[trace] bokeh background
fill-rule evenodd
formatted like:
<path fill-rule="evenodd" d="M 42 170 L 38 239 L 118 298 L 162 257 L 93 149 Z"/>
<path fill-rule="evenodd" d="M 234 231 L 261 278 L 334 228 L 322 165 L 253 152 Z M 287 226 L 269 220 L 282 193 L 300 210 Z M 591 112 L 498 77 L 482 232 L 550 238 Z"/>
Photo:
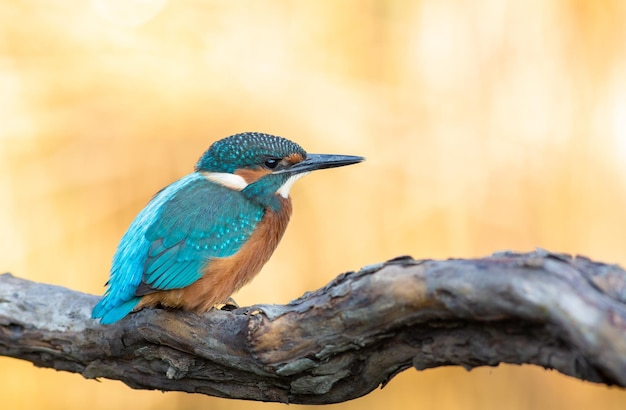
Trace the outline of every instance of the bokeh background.
<path fill-rule="evenodd" d="M 324 284 L 340 273 L 406 253 L 418 258 L 476 257 L 507 249 L 530 251 L 536 246 L 626 265 L 626 3 L 621 0 L 443 0 L 397 1 L 365 0 L 305 1 L 96 0 L 92 1 L 8 0 L 0 4 L 0 271 L 95 294 L 102 293 L 114 247 L 132 219 L 158 189 L 191 171 L 199 155 L 215 140 L 240 131 L 262 131 L 291 138 L 312 152 L 342 153 L 367 156 L 364 164 L 313 174 L 293 188 L 294 214 L 289 228 L 275 255 L 255 281 L 236 295 L 239 304 L 284 303 Z M 624 409 L 626 391 L 585 383 L 535 367 L 502 366 L 470 371 L 451 368 L 403 372 L 383 390 L 330 409 L 488 409 L 585 408 Z M 196 395 L 131 390 L 119 382 L 85 380 L 81 376 L 33 367 L 30 363 L 0 357 L 0 395 L 5 409 L 283 409 L 283 405 L 226 400 Z"/>

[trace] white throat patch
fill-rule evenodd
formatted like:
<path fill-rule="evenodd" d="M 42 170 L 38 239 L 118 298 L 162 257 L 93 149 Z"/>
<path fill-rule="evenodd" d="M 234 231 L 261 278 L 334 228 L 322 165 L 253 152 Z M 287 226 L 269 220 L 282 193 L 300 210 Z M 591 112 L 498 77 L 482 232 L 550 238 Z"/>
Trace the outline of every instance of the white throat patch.
<path fill-rule="evenodd" d="M 287 180 L 287 181 L 275 192 L 280 195 L 285 199 L 289 197 L 289 193 L 291 188 L 295 182 L 296 181 L 302 177 L 307 175 L 311 172 L 302 172 L 304 173 L 300 173 L 290 176 Z"/>
<path fill-rule="evenodd" d="M 244 178 L 238 175 L 230 173 L 210 172 L 202 172 L 202 175 L 208 180 L 214 182 L 231 189 L 239 191 L 245 189 L 248 185 Z"/>
<path fill-rule="evenodd" d="M 244 178 L 238 175 L 229 173 L 211 172 L 201 172 L 202 176 L 208 180 L 234 190 L 241 191 L 247 187 L 248 185 Z M 302 177 L 307 175 L 311 172 L 303 172 L 290 176 L 287 181 L 275 192 L 284 198 L 288 198 L 291 188 L 296 181 Z"/>

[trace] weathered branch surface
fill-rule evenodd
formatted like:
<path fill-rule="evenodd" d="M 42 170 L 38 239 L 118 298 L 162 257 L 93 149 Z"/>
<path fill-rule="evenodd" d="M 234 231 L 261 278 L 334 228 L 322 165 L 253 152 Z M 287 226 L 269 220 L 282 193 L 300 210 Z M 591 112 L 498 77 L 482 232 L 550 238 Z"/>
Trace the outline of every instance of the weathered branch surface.
<path fill-rule="evenodd" d="M 626 272 L 619 267 L 539 250 L 528 254 L 501 253 L 484 259 L 435 261 L 401 258 L 342 275 L 322 289 L 307 294 L 285 306 L 261 305 L 229 311 L 213 311 L 201 316 L 186 312 L 145 309 L 111 326 L 102 326 L 90 318 L 90 311 L 98 297 L 0 274 L 0 354 L 27 360 L 39 366 L 80 373 L 85 377 L 119 379 L 133 388 L 186 391 L 231 398 L 298 403 L 334 403 L 364 395 L 411 366 L 419 370 L 446 365 L 459 365 L 469 368 L 502 363 L 533 364 L 595 382 L 626 387 Z"/>

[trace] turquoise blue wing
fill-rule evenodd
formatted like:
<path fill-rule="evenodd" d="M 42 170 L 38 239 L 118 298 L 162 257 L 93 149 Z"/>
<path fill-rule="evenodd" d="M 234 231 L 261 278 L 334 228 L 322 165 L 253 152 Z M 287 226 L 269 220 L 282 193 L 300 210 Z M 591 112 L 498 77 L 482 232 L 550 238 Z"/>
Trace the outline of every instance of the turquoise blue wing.
<path fill-rule="evenodd" d="M 184 188 L 170 200 L 164 204 L 159 218 L 151 224 L 146 233 L 146 238 L 151 244 L 147 257 L 141 285 L 135 294 L 144 295 L 155 291 L 182 288 L 190 285 L 202 277 L 202 270 L 211 258 L 231 256 L 236 253 L 248 239 L 263 216 L 264 211 L 263 207 L 248 200 L 237 192 L 205 180 Z"/>
<path fill-rule="evenodd" d="M 114 257 L 107 289 L 103 298 L 94 308 L 92 318 L 101 318 L 101 323 L 112 323 L 122 318 L 135 308 L 143 295 L 156 291 L 186 287 L 200 278 L 204 267 L 212 258 L 229 256 L 237 252 L 263 217 L 264 211 L 262 207 L 243 198 L 238 192 L 206 180 L 201 174 L 193 173 L 160 191 L 137 216 L 122 239 Z"/>

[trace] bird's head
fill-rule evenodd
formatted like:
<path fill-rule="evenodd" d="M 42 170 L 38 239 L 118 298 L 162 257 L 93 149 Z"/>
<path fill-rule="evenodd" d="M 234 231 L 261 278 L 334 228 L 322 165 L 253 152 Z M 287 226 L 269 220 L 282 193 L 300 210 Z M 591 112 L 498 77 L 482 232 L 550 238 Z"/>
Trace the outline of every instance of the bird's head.
<path fill-rule="evenodd" d="M 344 166 L 361 162 L 364 158 L 356 156 L 320 154 L 307 154 L 305 150 L 297 144 L 284 138 L 262 133 L 247 132 L 234 135 L 215 142 L 202 156 L 196 166 L 196 171 L 201 173 L 208 179 L 232 189 L 240 191 L 249 198 L 276 209 L 280 203 L 276 195 L 288 198 L 290 189 L 296 180 L 314 170 Z"/>

